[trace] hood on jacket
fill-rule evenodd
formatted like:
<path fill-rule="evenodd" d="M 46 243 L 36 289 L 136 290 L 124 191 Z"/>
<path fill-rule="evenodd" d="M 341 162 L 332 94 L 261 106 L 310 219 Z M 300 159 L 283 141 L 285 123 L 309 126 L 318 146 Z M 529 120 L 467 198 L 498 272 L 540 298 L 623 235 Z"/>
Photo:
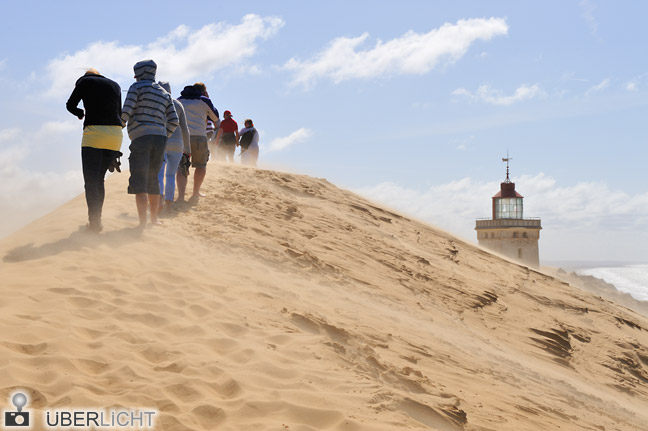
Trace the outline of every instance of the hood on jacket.
<path fill-rule="evenodd" d="M 136 79 L 141 80 L 155 80 L 155 76 L 157 68 L 157 64 L 152 60 L 144 60 L 135 64 L 133 69 L 135 74 Z"/>
<path fill-rule="evenodd" d="M 200 99 L 201 95 L 202 95 L 200 91 L 195 87 L 192 85 L 187 85 L 189 86 L 185 86 L 181 93 L 181 97 L 188 99 Z"/>
<path fill-rule="evenodd" d="M 170 83 L 166 81 L 159 81 L 158 84 L 159 85 L 168 93 L 171 94 L 171 90 Z"/>

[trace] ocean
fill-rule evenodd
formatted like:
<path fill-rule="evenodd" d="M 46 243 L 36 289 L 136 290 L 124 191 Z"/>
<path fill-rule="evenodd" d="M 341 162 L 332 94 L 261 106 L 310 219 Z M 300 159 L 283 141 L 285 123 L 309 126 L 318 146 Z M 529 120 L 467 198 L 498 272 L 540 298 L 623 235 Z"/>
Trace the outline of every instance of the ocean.
<path fill-rule="evenodd" d="M 590 275 L 603 280 L 615 286 L 617 290 L 629 294 L 634 298 L 641 301 L 648 301 L 648 264 L 631 264 L 625 265 L 617 264 L 615 265 L 606 265 L 587 267 L 574 270 L 579 274 L 586 275 Z"/>

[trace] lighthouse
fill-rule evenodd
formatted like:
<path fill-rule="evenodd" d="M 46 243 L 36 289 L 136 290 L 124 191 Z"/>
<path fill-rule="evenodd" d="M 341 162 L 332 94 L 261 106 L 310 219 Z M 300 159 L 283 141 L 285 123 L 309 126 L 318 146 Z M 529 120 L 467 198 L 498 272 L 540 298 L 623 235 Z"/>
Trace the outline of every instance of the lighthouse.
<path fill-rule="evenodd" d="M 523 218 L 523 196 L 515 190 L 515 183 L 511 182 L 509 176 L 509 161 L 513 159 L 508 156 L 501 161 L 506 162 L 506 178 L 500 185 L 500 191 L 492 197 L 492 218 L 476 219 L 476 228 L 479 245 L 531 267 L 539 268 L 539 253 L 538 244 L 541 227 L 541 218 Z"/>

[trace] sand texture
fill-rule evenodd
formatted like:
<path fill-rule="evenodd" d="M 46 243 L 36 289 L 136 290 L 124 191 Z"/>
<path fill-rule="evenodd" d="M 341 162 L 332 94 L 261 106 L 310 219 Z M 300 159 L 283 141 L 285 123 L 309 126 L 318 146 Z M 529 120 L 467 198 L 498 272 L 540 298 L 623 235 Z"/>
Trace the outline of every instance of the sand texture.
<path fill-rule="evenodd" d="M 266 170 L 210 165 L 200 202 L 183 207 L 160 226 L 138 232 L 134 197 L 126 195 L 127 172 L 108 179 L 103 234 L 80 233 L 87 212 L 82 195 L 0 242 L 0 404 L 9 408 L 9 395 L 19 388 L 29 394 L 32 412 L 61 407 L 147 407 L 159 410 L 155 430 L 480 430 L 648 430 L 648 319 L 633 311 L 544 274 L 496 257 L 443 231 L 374 204 L 321 179 Z"/>

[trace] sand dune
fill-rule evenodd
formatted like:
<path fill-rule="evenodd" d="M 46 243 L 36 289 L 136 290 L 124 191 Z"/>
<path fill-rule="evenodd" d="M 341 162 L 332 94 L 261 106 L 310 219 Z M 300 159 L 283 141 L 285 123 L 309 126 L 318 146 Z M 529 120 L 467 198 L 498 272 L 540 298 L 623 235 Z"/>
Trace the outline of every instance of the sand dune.
<path fill-rule="evenodd" d="M 318 178 L 231 166 L 210 166 L 204 189 L 207 196 L 196 205 L 183 207 L 160 226 L 138 233 L 134 199 L 126 194 L 126 173 L 109 178 L 103 233 L 95 236 L 78 232 L 86 211 L 82 195 L 0 242 L 0 323 L 0 398 L 10 408 L 9 395 L 18 389 L 28 393 L 33 413 L 56 408 L 156 408 L 156 430 L 517 430 L 646 430 L 648 426 L 648 318 L 539 272 L 505 261 L 439 230 L 376 205 Z"/>

